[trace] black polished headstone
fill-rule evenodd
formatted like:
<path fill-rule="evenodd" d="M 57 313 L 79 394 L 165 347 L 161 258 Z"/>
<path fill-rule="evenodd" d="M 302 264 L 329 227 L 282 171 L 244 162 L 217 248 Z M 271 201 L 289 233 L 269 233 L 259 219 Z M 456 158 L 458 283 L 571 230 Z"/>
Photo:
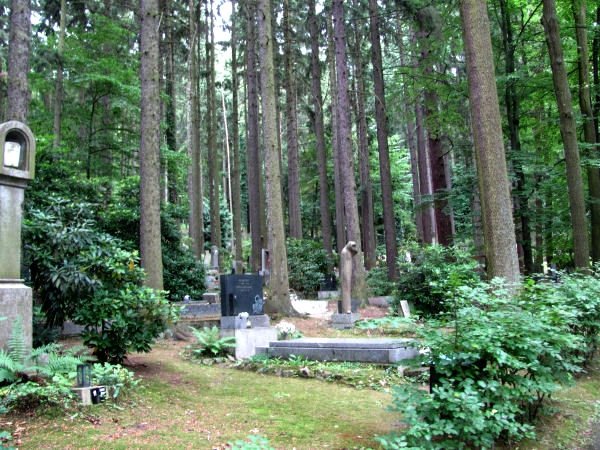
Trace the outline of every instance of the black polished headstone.
<path fill-rule="evenodd" d="M 221 306 L 221 312 L 222 316 L 235 316 L 242 312 L 246 312 L 251 315 L 260 315 L 264 314 L 263 282 L 261 275 L 247 274 L 233 274 L 231 275 L 221 275 L 220 280 Z"/>

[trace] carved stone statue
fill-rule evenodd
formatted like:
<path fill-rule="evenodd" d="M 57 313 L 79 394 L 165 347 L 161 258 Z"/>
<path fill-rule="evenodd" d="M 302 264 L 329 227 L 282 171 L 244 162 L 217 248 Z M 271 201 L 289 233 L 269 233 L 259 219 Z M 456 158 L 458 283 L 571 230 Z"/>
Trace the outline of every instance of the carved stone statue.
<path fill-rule="evenodd" d="M 342 299 L 342 313 L 351 314 L 351 294 L 352 282 L 353 262 L 353 258 L 358 252 L 357 244 L 353 241 L 349 241 L 342 250 L 340 254 L 340 275 Z"/>

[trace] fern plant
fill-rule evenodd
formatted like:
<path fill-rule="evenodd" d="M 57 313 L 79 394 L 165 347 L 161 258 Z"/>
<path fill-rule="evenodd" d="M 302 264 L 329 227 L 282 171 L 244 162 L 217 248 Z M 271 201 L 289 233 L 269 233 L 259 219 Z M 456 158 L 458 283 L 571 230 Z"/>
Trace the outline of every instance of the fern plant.
<path fill-rule="evenodd" d="M 192 332 L 197 342 L 191 345 L 191 351 L 194 356 L 203 357 L 209 356 L 210 357 L 224 356 L 229 348 L 235 347 L 235 337 L 231 336 L 227 337 L 220 337 L 219 327 L 214 326 L 211 328 L 205 327 L 201 330 L 191 327 Z"/>

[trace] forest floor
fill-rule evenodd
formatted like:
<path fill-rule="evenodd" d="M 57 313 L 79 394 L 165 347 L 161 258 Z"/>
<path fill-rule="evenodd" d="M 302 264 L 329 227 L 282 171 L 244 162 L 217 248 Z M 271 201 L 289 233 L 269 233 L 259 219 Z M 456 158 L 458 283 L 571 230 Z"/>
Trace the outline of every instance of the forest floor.
<path fill-rule="evenodd" d="M 386 410 L 391 402 L 391 394 L 367 389 L 358 389 L 313 379 L 285 378 L 234 369 L 230 367 L 199 365 L 183 359 L 181 354 L 187 342 L 164 340 L 155 345 L 151 353 L 130 355 L 126 364 L 143 380 L 143 388 L 119 403 L 82 408 L 67 415 L 27 415 L 0 417 L 0 428 L 14 431 L 19 449 L 121 449 L 138 448 L 175 449 L 185 448 L 204 449 L 228 449 L 230 443 L 256 436 L 265 436 L 276 449 L 353 449 L 378 448 L 375 436 L 389 433 L 400 426 L 399 416 Z M 537 440 L 501 448 L 509 449 L 548 449 L 591 450 L 600 449 L 600 364 L 597 363 L 572 386 L 559 391 L 552 404 L 552 411 L 539 423 Z M 324 319 L 306 318 L 286 318 L 307 336 L 337 336 L 344 332 L 332 330 Z M 361 311 L 363 317 L 382 317 L 386 312 L 374 306 Z"/>

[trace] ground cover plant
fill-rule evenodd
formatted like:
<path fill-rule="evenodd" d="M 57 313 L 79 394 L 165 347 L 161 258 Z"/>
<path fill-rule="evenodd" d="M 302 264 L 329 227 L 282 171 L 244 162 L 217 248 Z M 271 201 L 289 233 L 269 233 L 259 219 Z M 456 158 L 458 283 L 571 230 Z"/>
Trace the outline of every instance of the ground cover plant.
<path fill-rule="evenodd" d="M 351 386 L 358 389 L 369 389 L 386 392 L 390 392 L 392 386 L 406 382 L 400 373 L 397 366 L 386 366 L 354 362 L 330 362 L 309 360 L 301 356 L 290 356 L 289 358 L 269 357 L 265 355 L 258 355 L 238 362 L 233 366 L 238 369 L 254 371 L 261 374 L 268 374 L 282 377 L 301 378 L 311 378 Z"/>

